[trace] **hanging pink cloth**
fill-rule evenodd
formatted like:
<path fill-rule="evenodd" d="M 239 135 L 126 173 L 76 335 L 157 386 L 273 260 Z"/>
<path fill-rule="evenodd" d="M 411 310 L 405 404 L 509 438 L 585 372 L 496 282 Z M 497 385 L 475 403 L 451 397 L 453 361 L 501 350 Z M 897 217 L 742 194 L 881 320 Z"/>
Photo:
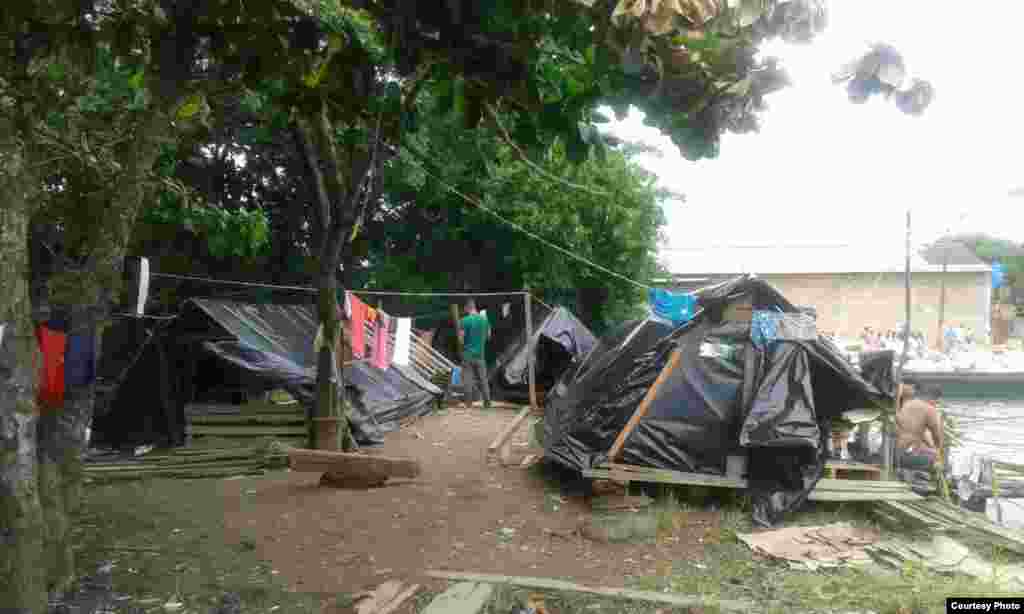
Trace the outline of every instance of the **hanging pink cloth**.
<path fill-rule="evenodd" d="M 347 293 L 351 314 L 350 318 L 351 328 L 351 345 L 354 359 L 362 359 L 365 355 L 365 323 L 367 315 L 367 305 L 354 294 Z"/>
<path fill-rule="evenodd" d="M 390 365 L 389 341 L 390 329 L 392 318 L 379 309 L 376 327 L 374 357 L 373 355 L 374 366 L 382 370 L 387 370 Z"/>

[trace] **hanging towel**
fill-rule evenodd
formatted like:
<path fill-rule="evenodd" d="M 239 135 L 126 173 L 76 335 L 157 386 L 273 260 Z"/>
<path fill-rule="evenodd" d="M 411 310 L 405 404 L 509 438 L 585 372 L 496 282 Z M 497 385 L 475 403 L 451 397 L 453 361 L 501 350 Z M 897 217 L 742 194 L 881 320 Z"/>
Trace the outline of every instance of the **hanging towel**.
<path fill-rule="evenodd" d="M 350 298 L 351 318 L 351 346 L 354 359 L 361 359 L 365 357 L 365 323 L 367 316 L 368 306 L 360 299 L 353 294 Z"/>
<path fill-rule="evenodd" d="M 81 387 L 90 385 L 95 380 L 95 337 L 90 334 L 84 335 L 74 334 L 67 337 L 67 349 L 65 363 L 65 385 Z"/>
<path fill-rule="evenodd" d="M 411 322 L 411 318 L 397 318 L 397 322 L 395 339 L 394 354 L 392 359 L 394 363 L 401 366 L 406 366 L 410 364 Z"/>
<path fill-rule="evenodd" d="M 649 292 L 649 301 L 653 316 L 661 320 L 666 321 L 674 326 L 679 326 L 689 321 L 694 316 L 696 309 L 696 297 L 691 294 L 676 294 L 660 288 L 651 288 Z"/>
<path fill-rule="evenodd" d="M 375 348 L 373 357 L 375 366 L 382 370 L 387 370 L 390 365 L 390 358 L 388 350 L 388 346 L 391 318 L 382 311 L 378 310 L 378 314 L 375 337 Z"/>
<path fill-rule="evenodd" d="M 59 408 L 63 405 L 64 397 L 64 364 L 67 341 L 67 336 L 44 325 L 39 325 L 36 330 L 37 339 L 43 360 L 37 399 L 41 408 Z"/>

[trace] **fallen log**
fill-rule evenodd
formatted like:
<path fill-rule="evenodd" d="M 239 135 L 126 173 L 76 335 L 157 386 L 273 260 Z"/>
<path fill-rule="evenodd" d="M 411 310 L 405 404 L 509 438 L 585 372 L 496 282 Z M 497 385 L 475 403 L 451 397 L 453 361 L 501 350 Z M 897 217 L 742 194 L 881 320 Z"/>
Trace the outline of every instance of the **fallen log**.
<path fill-rule="evenodd" d="M 371 482 L 389 478 L 417 478 L 421 473 L 421 466 L 417 460 L 350 453 L 295 448 L 288 451 L 291 471 L 303 472 L 330 473 L 333 479 L 340 481 L 351 479 L 355 481 L 367 480 Z"/>

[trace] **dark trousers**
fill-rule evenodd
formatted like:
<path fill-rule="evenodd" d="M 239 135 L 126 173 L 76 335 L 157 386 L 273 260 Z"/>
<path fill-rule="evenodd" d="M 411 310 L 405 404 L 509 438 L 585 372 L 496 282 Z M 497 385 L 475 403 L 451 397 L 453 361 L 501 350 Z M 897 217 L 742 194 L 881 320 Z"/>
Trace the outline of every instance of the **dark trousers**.
<path fill-rule="evenodd" d="M 470 404 L 475 403 L 477 390 L 478 388 L 484 401 L 485 406 L 489 406 L 491 401 L 489 387 L 486 364 L 484 359 L 464 359 L 462 372 L 465 392 L 464 401 Z"/>

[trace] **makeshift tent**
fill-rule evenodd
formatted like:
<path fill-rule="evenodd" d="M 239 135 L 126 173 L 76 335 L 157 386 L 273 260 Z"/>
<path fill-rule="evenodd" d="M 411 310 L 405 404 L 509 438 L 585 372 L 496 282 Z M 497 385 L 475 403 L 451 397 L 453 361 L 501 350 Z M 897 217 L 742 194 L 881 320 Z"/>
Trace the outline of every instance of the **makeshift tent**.
<path fill-rule="evenodd" d="M 606 338 L 590 356 L 565 376 L 546 399 L 544 439 L 546 457 L 578 471 L 606 463 L 614 446 L 618 462 L 696 473 L 724 475 L 727 456 L 743 451 L 749 453 L 749 484 L 754 502 L 754 517 L 761 524 L 774 524 L 782 514 L 802 503 L 823 473 L 829 421 L 849 409 L 892 405 L 893 398 L 864 379 L 830 341 L 791 323 L 800 321 L 800 311 L 767 283 L 747 275 L 696 292 L 698 308 L 695 318 L 673 330 L 650 319 L 631 323 Z M 773 320 L 779 324 L 770 328 L 762 325 Z"/>
<path fill-rule="evenodd" d="M 158 342 L 144 343 L 148 333 L 131 338 L 129 325 L 108 333 L 109 340 L 134 341 L 126 348 L 107 357 L 101 371 L 110 383 L 117 383 L 111 375 L 123 370 L 121 385 L 108 385 L 110 392 L 96 430 L 112 439 L 135 439 L 156 434 L 180 443 L 184 430 L 184 405 L 196 401 L 236 403 L 277 388 L 283 389 L 308 407 L 315 399 L 316 355 L 312 348 L 318 327 L 312 304 L 254 304 L 212 299 L 190 299 L 175 322 L 152 336 L 159 338 Z M 399 419 L 429 413 L 443 392 L 410 367 L 395 365 L 383 371 L 362 360 L 345 363 L 342 374 L 352 405 L 350 418 L 355 438 L 361 445 L 378 442 L 382 433 L 395 428 Z M 165 393 L 152 385 L 160 366 L 158 351 L 147 346 L 171 347 L 172 360 L 166 360 L 168 378 L 179 385 L 168 385 Z M 155 403 L 157 394 L 163 395 L 163 402 Z M 144 427 L 138 431 L 140 417 Z"/>
<path fill-rule="evenodd" d="M 564 307 L 551 309 L 533 300 L 531 312 L 533 335 L 528 339 L 522 297 L 518 297 L 504 309 L 501 303 L 477 303 L 481 310 L 486 309 L 492 331 L 491 338 L 487 344 L 487 363 L 492 397 L 499 400 L 524 401 L 529 398 L 528 381 L 528 358 L 530 351 L 534 352 L 535 385 L 541 393 L 550 389 L 570 364 L 583 358 L 597 345 L 598 340 L 589 329 Z M 450 321 L 440 328 L 434 339 L 435 348 L 454 356 L 450 349 L 456 333 Z M 455 392 L 462 392 L 460 385 Z"/>
<path fill-rule="evenodd" d="M 540 323 L 534 322 L 533 336 L 528 341 L 524 327 L 514 342 L 508 344 L 489 367 L 492 386 L 497 398 L 512 400 L 527 400 L 529 396 L 529 358 L 532 352 L 534 358 L 535 384 L 542 391 L 549 390 L 565 370 L 576 360 L 583 358 L 593 350 L 598 341 L 591 331 L 568 310 L 562 307 L 551 310 L 543 309 L 548 312 Z"/>

